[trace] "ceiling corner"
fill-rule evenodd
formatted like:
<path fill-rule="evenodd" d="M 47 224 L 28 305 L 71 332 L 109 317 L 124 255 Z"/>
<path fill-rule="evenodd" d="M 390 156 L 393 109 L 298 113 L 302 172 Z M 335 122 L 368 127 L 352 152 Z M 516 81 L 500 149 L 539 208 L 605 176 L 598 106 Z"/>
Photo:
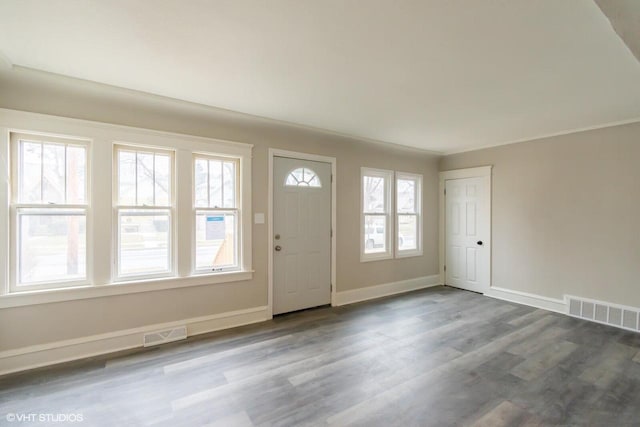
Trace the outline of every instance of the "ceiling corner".
<path fill-rule="evenodd" d="M 595 0 L 595 2 L 608 19 L 612 27 L 638 61 L 640 61 L 640 3 L 636 0 Z"/>

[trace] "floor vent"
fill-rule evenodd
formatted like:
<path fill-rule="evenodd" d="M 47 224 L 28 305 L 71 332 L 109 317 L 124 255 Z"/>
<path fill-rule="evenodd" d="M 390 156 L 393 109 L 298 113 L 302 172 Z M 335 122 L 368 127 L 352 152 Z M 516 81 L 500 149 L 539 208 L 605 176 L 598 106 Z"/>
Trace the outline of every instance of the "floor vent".
<path fill-rule="evenodd" d="M 144 333 L 143 342 L 144 347 L 152 346 L 185 339 L 187 338 L 187 333 L 186 326 L 182 326 L 167 330 L 150 332 L 145 334 Z"/>
<path fill-rule="evenodd" d="M 625 306 L 567 295 L 565 298 L 567 303 L 567 314 L 571 316 L 609 325 L 632 331 L 640 332 L 640 309 L 632 307 Z"/>

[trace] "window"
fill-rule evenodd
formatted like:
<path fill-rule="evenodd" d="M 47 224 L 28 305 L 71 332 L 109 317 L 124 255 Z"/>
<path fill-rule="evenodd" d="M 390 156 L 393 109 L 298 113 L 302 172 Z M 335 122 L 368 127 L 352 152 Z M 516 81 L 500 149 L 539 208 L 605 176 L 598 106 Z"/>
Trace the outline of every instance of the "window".
<path fill-rule="evenodd" d="M 393 258 L 391 234 L 391 183 L 394 172 L 367 168 L 361 169 L 362 187 L 361 243 L 361 261 Z"/>
<path fill-rule="evenodd" d="M 173 151 L 167 150 L 115 145 L 116 185 L 115 221 L 116 227 L 116 279 L 124 279 L 170 275 L 173 270 L 172 232 L 173 228 L 173 190 L 172 186 L 173 166 Z"/>
<path fill-rule="evenodd" d="M 6 232 L 0 232 L 0 245 L 6 253 L 0 260 L 0 308 L 214 284 L 251 280 L 253 276 L 252 261 L 251 175 L 252 145 L 215 139 L 89 122 L 17 111 L 0 109 L 0 123 L 6 133 L 0 132 L 0 149 L 9 155 L 0 156 L 0 169 L 8 173 L 0 187 L 0 224 L 5 224 Z M 303 180 L 313 186 L 313 176 L 305 170 Z"/>
<path fill-rule="evenodd" d="M 321 183 L 319 178 L 313 170 L 306 168 L 297 168 L 288 174 L 285 183 L 286 186 L 294 186 L 317 187 L 321 187 Z"/>
<path fill-rule="evenodd" d="M 422 254 L 421 229 L 421 212 L 422 176 L 419 175 L 397 172 L 396 175 L 396 256 L 400 257 L 405 256 L 414 256 Z"/>
<path fill-rule="evenodd" d="M 194 271 L 198 273 L 221 271 L 236 270 L 240 268 L 239 257 L 239 181 L 238 177 L 239 169 L 239 163 L 238 159 L 216 157 L 197 153 L 194 157 L 194 201 L 195 223 L 195 244 Z"/>
<path fill-rule="evenodd" d="M 361 262 L 385 259 L 396 257 L 422 256 L 422 220 L 421 216 L 422 206 L 422 175 L 367 168 L 361 168 L 362 185 L 361 244 Z M 395 206 L 395 216 L 390 214 L 392 205 Z"/>
<path fill-rule="evenodd" d="M 11 213 L 12 256 L 15 261 L 12 265 L 12 290 L 27 290 L 83 284 L 87 283 L 87 261 L 88 159 L 88 141 L 38 135 L 11 133 L 11 144 L 13 163 L 11 180 L 13 185 Z"/>

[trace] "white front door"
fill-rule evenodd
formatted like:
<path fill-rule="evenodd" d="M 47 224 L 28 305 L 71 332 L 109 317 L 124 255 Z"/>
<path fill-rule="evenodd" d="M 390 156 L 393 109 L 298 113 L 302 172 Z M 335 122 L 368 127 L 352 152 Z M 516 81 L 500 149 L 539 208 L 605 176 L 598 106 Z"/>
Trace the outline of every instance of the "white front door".
<path fill-rule="evenodd" d="M 331 302 L 331 165 L 327 163 L 280 157 L 275 157 L 273 177 L 273 235 L 272 248 L 274 254 L 273 315 L 327 304 Z"/>
<path fill-rule="evenodd" d="M 446 214 L 445 219 L 445 265 L 446 271 L 445 280 L 447 285 L 483 293 L 489 291 L 490 273 L 490 194 L 489 189 L 490 181 L 485 177 L 469 178 L 446 180 L 445 185 Z"/>

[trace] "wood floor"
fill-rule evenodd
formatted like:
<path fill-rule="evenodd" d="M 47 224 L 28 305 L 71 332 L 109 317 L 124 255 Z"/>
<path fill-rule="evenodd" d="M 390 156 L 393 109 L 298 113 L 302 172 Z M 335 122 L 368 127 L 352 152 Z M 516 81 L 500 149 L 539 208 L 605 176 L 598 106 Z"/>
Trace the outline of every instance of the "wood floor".
<path fill-rule="evenodd" d="M 440 287 L 341 308 L 322 308 L 277 317 L 272 321 L 213 334 L 128 355 L 74 363 L 63 367 L 0 378 L 0 425 L 32 425 L 27 422 L 5 423 L 6 413 L 82 414 L 83 422 L 72 425 L 99 426 L 238 426 L 359 425 L 363 426 L 536 425 L 573 425 L 617 426 L 640 425 L 640 334 L 613 328 L 449 288 Z"/>

